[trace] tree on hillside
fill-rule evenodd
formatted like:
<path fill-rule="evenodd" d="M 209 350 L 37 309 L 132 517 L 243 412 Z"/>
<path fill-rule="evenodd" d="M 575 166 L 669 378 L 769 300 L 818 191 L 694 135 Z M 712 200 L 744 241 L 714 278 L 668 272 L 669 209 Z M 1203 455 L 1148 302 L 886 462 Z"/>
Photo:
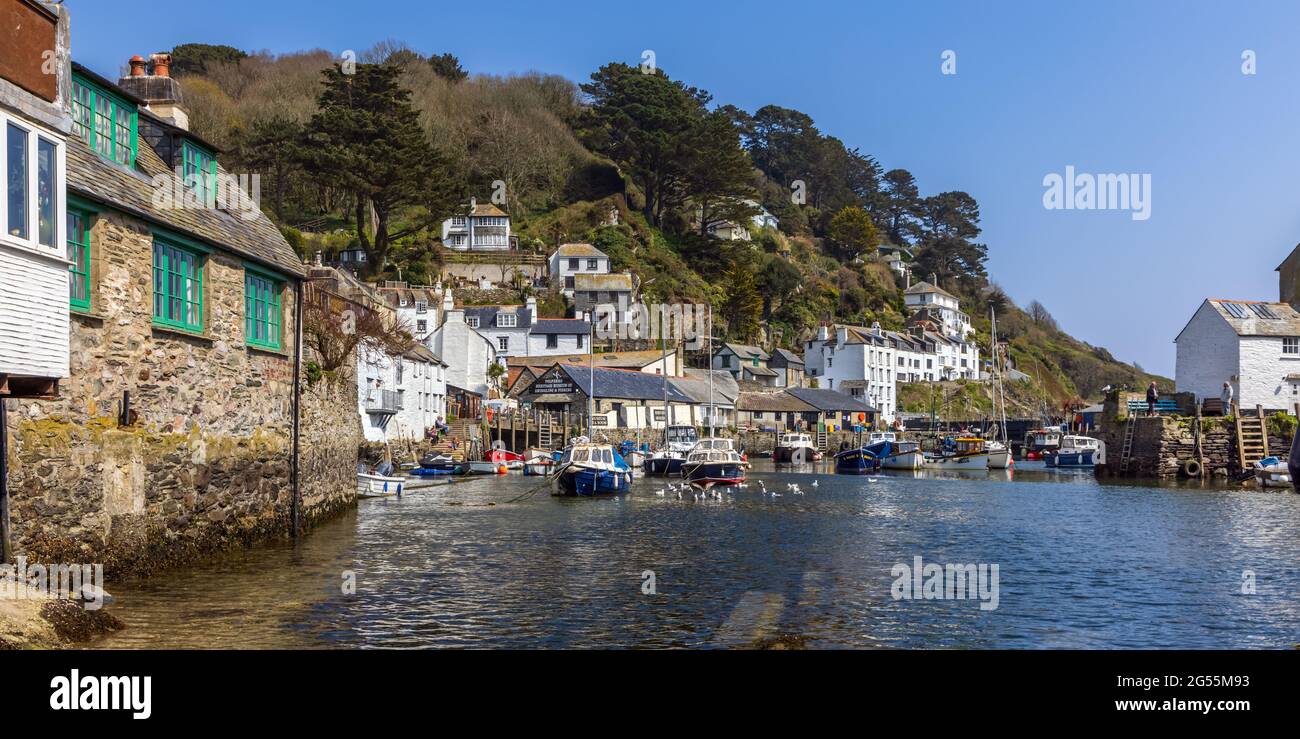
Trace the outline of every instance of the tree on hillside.
<path fill-rule="evenodd" d="M 920 211 L 920 199 L 919 192 L 914 176 L 905 169 L 892 169 L 882 177 L 882 196 L 880 204 L 878 222 L 882 224 L 885 231 L 885 237 L 891 244 L 902 246 L 912 244 L 918 234 L 917 218 Z"/>
<path fill-rule="evenodd" d="M 759 293 L 754 273 L 745 260 L 737 258 L 732 261 L 725 274 L 725 297 L 721 313 L 726 319 L 730 337 L 743 342 L 753 341 L 760 331 L 763 301 Z"/>
<path fill-rule="evenodd" d="M 468 77 L 468 72 L 463 69 L 458 58 L 450 53 L 444 53 L 440 55 L 431 55 L 427 61 L 437 75 L 452 82 L 460 82 Z"/>
<path fill-rule="evenodd" d="M 799 270 L 783 257 L 776 255 L 767 255 L 760 267 L 757 282 L 757 288 L 763 301 L 762 318 L 766 322 L 780 306 L 800 288 L 803 278 Z"/>
<path fill-rule="evenodd" d="M 987 246 L 972 241 L 980 234 L 978 202 L 966 192 L 955 191 L 942 193 L 923 199 L 919 206 L 921 248 L 914 261 L 914 268 L 921 274 L 936 274 L 940 282 L 958 280 L 967 288 L 975 289 L 983 285 L 986 279 Z"/>
<path fill-rule="evenodd" d="M 856 206 L 841 208 L 831 219 L 829 229 L 829 237 L 839 257 L 847 261 L 875 254 L 880 241 L 875 225 L 869 214 L 863 208 Z"/>
<path fill-rule="evenodd" d="M 237 63 L 248 57 L 247 53 L 237 48 L 225 45 L 215 45 L 195 43 L 177 45 L 170 52 L 172 57 L 171 74 L 177 77 L 194 74 L 205 74 L 209 63 Z"/>
<path fill-rule="evenodd" d="M 758 196 L 751 185 L 752 167 L 746 154 L 740 147 L 738 134 L 727 115 L 716 111 L 703 117 L 690 138 L 686 154 L 689 160 L 684 177 L 684 186 L 692 204 L 699 209 L 699 235 L 707 235 L 711 227 L 724 223 L 745 224 L 760 211 L 744 201 Z"/>
<path fill-rule="evenodd" d="M 300 148 L 304 134 L 303 126 L 295 121 L 279 116 L 254 122 L 246 139 L 239 148 L 238 155 L 243 164 L 267 180 L 266 189 L 270 195 L 272 208 L 277 218 L 284 219 L 286 215 L 283 210 L 284 197 L 292 179 L 301 172 L 302 155 Z"/>
<path fill-rule="evenodd" d="M 616 161 L 645 195 L 644 214 L 653 225 L 661 224 L 664 214 L 684 204 L 684 183 L 688 161 L 684 155 L 710 98 L 707 93 L 672 80 L 660 69 L 649 75 L 624 63 L 609 63 L 593 73 L 591 81 L 580 86 L 592 102 L 582 121 L 583 137 L 590 147 Z"/>
<path fill-rule="evenodd" d="M 357 64 L 353 74 L 345 74 L 338 65 L 323 72 L 325 87 L 319 98 L 319 109 L 308 126 L 307 145 L 303 147 L 304 160 L 313 174 L 332 179 L 355 194 L 354 206 L 359 243 L 367 253 L 367 267 L 371 275 L 384 271 L 392 242 L 431 226 L 449 216 L 460 198 L 444 155 L 433 146 L 424 133 L 418 114 L 409 103 L 410 92 L 398 84 L 399 69 L 388 65 Z M 394 219 L 404 218 L 404 227 L 395 228 Z"/>
<path fill-rule="evenodd" d="M 1026 307 L 1026 312 L 1035 324 L 1044 329 L 1053 331 L 1057 330 L 1057 323 L 1046 307 L 1041 302 L 1034 300 Z"/>

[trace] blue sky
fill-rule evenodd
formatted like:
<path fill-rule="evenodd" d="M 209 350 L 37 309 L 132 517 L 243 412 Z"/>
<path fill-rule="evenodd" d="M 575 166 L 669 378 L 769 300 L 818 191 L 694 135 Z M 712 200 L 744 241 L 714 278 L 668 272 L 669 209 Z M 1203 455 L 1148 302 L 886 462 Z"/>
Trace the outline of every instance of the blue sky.
<path fill-rule="evenodd" d="M 980 201 L 991 276 L 1021 305 L 1040 299 L 1070 334 L 1172 377 L 1175 336 L 1203 298 L 1277 299 L 1276 267 L 1300 239 L 1300 128 L 1300 49 L 1291 30 L 1300 26 L 1300 3 L 1093 2 L 1076 6 L 1042 3 L 708 2 L 433 2 L 398 0 L 367 4 L 326 0 L 227 0 L 221 4 L 170 2 L 161 13 L 124 13 L 120 2 L 66 0 L 73 13 L 73 48 L 76 59 L 113 78 L 127 58 L 194 41 L 281 53 L 312 48 L 362 51 L 380 39 L 401 39 L 424 53 L 450 51 L 473 73 L 548 72 L 581 81 L 607 60 L 637 61 L 650 48 L 665 71 L 748 111 L 772 103 L 805 111 L 825 130 L 878 159 L 885 168 L 909 168 L 926 194 L 959 188 Z M 1122 211 L 1045 210 L 1042 178 L 1069 165 L 1085 173 L 1148 173 L 1152 179 L 1150 219 L 1138 222 Z M 957 74 L 941 75 L 941 53 L 956 52 Z M 1242 74 L 1242 51 L 1255 52 L 1257 74 Z"/>

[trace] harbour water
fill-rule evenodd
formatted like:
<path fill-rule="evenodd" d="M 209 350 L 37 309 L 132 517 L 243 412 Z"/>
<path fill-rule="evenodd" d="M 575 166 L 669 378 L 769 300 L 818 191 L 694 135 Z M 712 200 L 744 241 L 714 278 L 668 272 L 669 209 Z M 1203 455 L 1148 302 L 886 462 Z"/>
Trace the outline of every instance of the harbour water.
<path fill-rule="evenodd" d="M 113 610 L 129 627 L 92 645 L 103 648 L 152 648 L 681 647 L 724 648 L 777 645 L 823 648 L 1290 648 L 1300 640 L 1300 496 L 1173 485 L 1100 484 L 1087 472 L 1050 472 L 1031 462 L 1012 474 L 835 476 L 825 467 L 790 473 L 758 460 L 747 487 L 704 498 L 664 490 L 664 479 L 638 477 L 630 495 L 614 499 L 555 499 L 524 476 L 479 478 L 358 504 L 356 511 L 322 526 L 298 543 L 261 547 L 145 581 L 116 583 Z M 981 600 L 894 599 L 895 564 L 912 565 L 918 556 L 926 563 L 999 565 L 997 608 L 980 609 Z"/>

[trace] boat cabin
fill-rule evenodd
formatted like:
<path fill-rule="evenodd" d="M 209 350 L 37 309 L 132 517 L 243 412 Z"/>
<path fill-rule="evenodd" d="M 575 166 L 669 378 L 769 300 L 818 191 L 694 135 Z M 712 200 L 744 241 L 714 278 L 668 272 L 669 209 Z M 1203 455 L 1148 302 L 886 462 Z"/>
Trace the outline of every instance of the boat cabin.
<path fill-rule="evenodd" d="M 1068 435 L 1061 438 L 1059 449 L 1062 453 L 1083 451 L 1090 450 L 1096 450 L 1100 448 L 1101 442 L 1095 438 L 1083 436 Z"/>
<path fill-rule="evenodd" d="M 571 446 L 564 451 L 561 460 L 561 464 L 572 464 L 579 467 L 623 471 L 627 469 L 626 465 L 615 452 L 612 446 L 608 444 L 580 443 Z"/>
<path fill-rule="evenodd" d="M 807 448 L 813 448 L 814 445 L 809 434 L 803 433 L 787 433 L 780 436 L 778 442 L 778 446 L 786 447 Z"/>

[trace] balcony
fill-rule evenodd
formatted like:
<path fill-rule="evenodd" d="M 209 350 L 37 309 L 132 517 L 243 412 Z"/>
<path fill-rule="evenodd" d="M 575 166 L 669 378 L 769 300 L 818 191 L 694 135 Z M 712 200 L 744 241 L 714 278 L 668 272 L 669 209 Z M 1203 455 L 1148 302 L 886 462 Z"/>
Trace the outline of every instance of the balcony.
<path fill-rule="evenodd" d="M 366 412 L 373 415 L 393 415 L 402 410 L 402 397 L 397 391 L 381 390 L 371 390 L 366 398 L 365 404 Z"/>

